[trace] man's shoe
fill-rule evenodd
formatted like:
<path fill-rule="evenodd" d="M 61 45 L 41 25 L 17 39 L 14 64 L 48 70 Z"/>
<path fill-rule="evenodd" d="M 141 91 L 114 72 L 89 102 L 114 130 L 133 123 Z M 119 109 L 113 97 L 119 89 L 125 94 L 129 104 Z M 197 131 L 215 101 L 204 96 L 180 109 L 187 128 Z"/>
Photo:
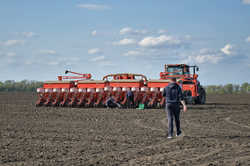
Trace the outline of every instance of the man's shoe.
<path fill-rule="evenodd" d="M 121 108 L 121 105 L 117 103 L 118 108 Z"/>
<path fill-rule="evenodd" d="M 179 136 L 181 136 L 182 132 L 180 132 L 176 134 L 177 138 Z"/>
<path fill-rule="evenodd" d="M 169 139 L 170 139 L 174 138 L 171 136 L 166 137 Z"/>

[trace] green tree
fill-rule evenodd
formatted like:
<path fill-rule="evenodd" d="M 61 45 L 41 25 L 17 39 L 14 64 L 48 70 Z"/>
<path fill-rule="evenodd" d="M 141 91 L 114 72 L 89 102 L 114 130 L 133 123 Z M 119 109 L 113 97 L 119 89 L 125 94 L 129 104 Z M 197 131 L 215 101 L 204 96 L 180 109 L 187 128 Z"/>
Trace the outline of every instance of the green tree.
<path fill-rule="evenodd" d="M 220 94 L 225 94 L 226 92 L 223 85 L 219 85 L 218 87 L 217 85 L 217 93 Z"/>
<path fill-rule="evenodd" d="M 250 84 L 248 84 L 247 91 L 247 93 L 250 93 Z"/>
<path fill-rule="evenodd" d="M 0 91 L 36 91 L 37 88 L 42 87 L 43 82 L 31 81 L 25 80 L 18 82 L 16 82 L 12 80 L 8 80 L 4 82 L 0 82 Z"/>
<path fill-rule="evenodd" d="M 247 93 L 249 84 L 246 82 L 242 84 L 240 89 L 241 89 L 242 94 L 243 93 Z"/>
<path fill-rule="evenodd" d="M 230 94 L 234 93 L 233 92 L 233 84 L 228 84 L 224 86 L 225 93 Z"/>
<path fill-rule="evenodd" d="M 4 89 L 4 83 L 0 82 L 0 91 L 3 91 Z"/>
<path fill-rule="evenodd" d="M 237 93 L 235 94 L 239 93 L 240 89 L 240 86 L 238 85 L 233 85 L 233 93 Z"/>

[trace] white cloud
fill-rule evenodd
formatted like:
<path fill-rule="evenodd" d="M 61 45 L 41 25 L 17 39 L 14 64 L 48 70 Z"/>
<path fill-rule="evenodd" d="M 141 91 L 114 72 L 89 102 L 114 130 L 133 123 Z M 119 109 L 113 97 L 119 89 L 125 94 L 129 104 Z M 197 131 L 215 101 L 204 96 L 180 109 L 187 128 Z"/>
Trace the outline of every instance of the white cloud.
<path fill-rule="evenodd" d="M 191 40 L 192 38 L 192 36 L 190 35 L 186 35 L 183 37 L 187 40 Z"/>
<path fill-rule="evenodd" d="M 139 42 L 139 45 L 143 47 L 155 47 L 164 46 L 177 45 L 181 44 L 181 41 L 171 36 L 162 35 L 158 37 L 150 37 L 152 36 L 146 37 Z"/>
<path fill-rule="evenodd" d="M 16 53 L 14 52 L 8 52 L 6 53 L 0 52 L 0 56 L 7 57 L 15 57 L 16 55 Z"/>
<path fill-rule="evenodd" d="M 250 35 L 246 40 L 246 42 L 249 42 L 250 44 Z"/>
<path fill-rule="evenodd" d="M 115 45 L 129 45 L 137 43 L 136 42 L 136 40 L 127 38 L 121 40 L 117 42 L 112 43 Z"/>
<path fill-rule="evenodd" d="M 98 48 L 92 48 L 94 49 L 89 49 L 88 52 L 88 54 L 99 54 L 103 52 Z"/>
<path fill-rule="evenodd" d="M 216 64 L 220 62 L 224 57 L 222 56 L 220 52 L 211 50 L 204 48 L 206 49 L 202 49 L 198 51 L 200 52 L 194 52 L 193 55 L 190 55 L 186 57 L 181 57 L 185 60 L 182 61 L 182 63 L 193 64 L 200 64 L 209 63 Z"/>
<path fill-rule="evenodd" d="M 122 28 L 120 31 L 120 35 L 130 34 L 131 35 L 135 35 L 146 34 L 147 32 L 147 30 L 135 30 L 129 27 L 124 27 L 126 28 Z"/>
<path fill-rule="evenodd" d="M 25 41 L 23 40 L 6 40 L 8 41 L 0 42 L 0 45 L 8 47 L 10 46 L 23 45 Z"/>
<path fill-rule="evenodd" d="M 6 60 L 7 64 L 17 64 L 19 62 L 14 58 L 10 58 Z"/>
<path fill-rule="evenodd" d="M 98 11 L 103 10 L 107 10 L 111 9 L 111 7 L 106 5 L 94 4 L 78 4 L 77 7 L 80 8 L 84 8 L 90 10 L 100 10 Z"/>
<path fill-rule="evenodd" d="M 129 51 L 125 53 L 124 52 L 123 56 L 138 56 L 142 55 L 142 53 L 138 51 Z"/>
<path fill-rule="evenodd" d="M 16 53 L 12 52 L 10 52 L 6 54 L 8 57 L 12 57 L 16 56 Z"/>
<path fill-rule="evenodd" d="M 97 62 L 97 61 L 101 61 L 105 60 L 105 56 L 97 56 L 99 57 L 95 57 L 91 59 L 90 60 L 90 61 Z"/>
<path fill-rule="evenodd" d="M 40 50 L 40 54 L 44 54 L 55 55 L 57 52 L 54 50 Z"/>
<path fill-rule="evenodd" d="M 103 67 L 107 67 L 105 66 L 109 67 L 107 66 L 113 67 L 111 66 L 115 66 L 117 65 L 113 63 L 113 62 L 105 60 L 106 61 L 102 61 L 97 64 Z"/>
<path fill-rule="evenodd" d="M 231 44 L 227 44 L 227 45 L 224 46 L 226 47 L 221 48 L 221 52 L 222 52 L 227 55 L 231 55 L 232 53 L 233 46 Z"/>
<path fill-rule="evenodd" d="M 29 38 L 33 37 L 38 35 L 37 34 L 33 32 L 23 32 L 21 33 L 24 37 Z"/>
<path fill-rule="evenodd" d="M 93 36 L 96 36 L 97 35 L 97 31 L 95 30 L 91 32 L 92 37 Z"/>
<path fill-rule="evenodd" d="M 196 64 L 210 63 L 217 64 L 222 58 L 221 56 L 211 55 L 198 55 L 196 56 L 188 56 L 188 62 L 191 63 L 196 63 L 194 64 L 198 63 Z"/>
<path fill-rule="evenodd" d="M 25 65 L 29 65 L 33 64 L 33 62 L 28 60 L 28 61 L 23 62 L 25 63 Z"/>
<path fill-rule="evenodd" d="M 250 0 L 242 0 L 242 3 L 245 4 L 250 4 Z"/>
<path fill-rule="evenodd" d="M 157 32 L 160 34 L 168 33 L 167 32 L 167 30 L 163 29 L 161 29 Z"/>
<path fill-rule="evenodd" d="M 88 61 L 95 62 L 97 66 L 98 65 L 103 67 L 108 66 L 115 66 L 115 64 L 109 60 L 106 59 L 105 56 L 96 56 L 98 57 L 94 57 Z"/>
<path fill-rule="evenodd" d="M 59 62 L 55 61 L 50 61 L 52 62 L 48 62 L 48 65 L 54 66 L 55 65 L 59 65 Z"/>
<path fill-rule="evenodd" d="M 130 33 L 133 31 L 132 28 L 128 27 L 124 27 L 126 28 L 122 28 L 120 31 L 120 34 L 123 35 Z"/>

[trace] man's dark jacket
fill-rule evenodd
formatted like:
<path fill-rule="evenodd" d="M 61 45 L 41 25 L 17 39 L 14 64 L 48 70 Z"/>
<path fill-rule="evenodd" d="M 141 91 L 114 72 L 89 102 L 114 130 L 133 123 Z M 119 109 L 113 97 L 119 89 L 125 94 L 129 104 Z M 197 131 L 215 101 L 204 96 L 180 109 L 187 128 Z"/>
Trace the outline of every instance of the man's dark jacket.
<path fill-rule="evenodd" d="M 163 96 L 166 97 L 166 104 L 169 103 L 174 103 L 172 104 L 178 103 L 182 100 L 184 99 L 183 96 L 181 87 L 176 83 L 170 83 L 169 85 L 165 87 L 163 92 Z"/>

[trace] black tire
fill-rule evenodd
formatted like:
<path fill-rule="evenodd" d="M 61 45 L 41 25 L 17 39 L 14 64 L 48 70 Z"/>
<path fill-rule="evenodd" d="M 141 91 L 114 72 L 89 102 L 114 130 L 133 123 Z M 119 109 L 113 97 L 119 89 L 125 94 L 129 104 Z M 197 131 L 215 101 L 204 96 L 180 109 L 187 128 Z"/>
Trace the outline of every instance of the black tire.
<path fill-rule="evenodd" d="M 206 102 L 206 92 L 202 87 L 200 94 L 197 99 L 196 102 L 196 104 L 205 104 Z"/>
<path fill-rule="evenodd" d="M 206 92 L 203 88 L 203 92 L 201 96 L 200 102 L 201 104 L 205 104 L 206 102 Z"/>
<path fill-rule="evenodd" d="M 202 88 L 201 88 L 199 93 L 200 95 L 194 100 L 195 104 L 205 104 L 206 102 L 206 91 Z"/>

